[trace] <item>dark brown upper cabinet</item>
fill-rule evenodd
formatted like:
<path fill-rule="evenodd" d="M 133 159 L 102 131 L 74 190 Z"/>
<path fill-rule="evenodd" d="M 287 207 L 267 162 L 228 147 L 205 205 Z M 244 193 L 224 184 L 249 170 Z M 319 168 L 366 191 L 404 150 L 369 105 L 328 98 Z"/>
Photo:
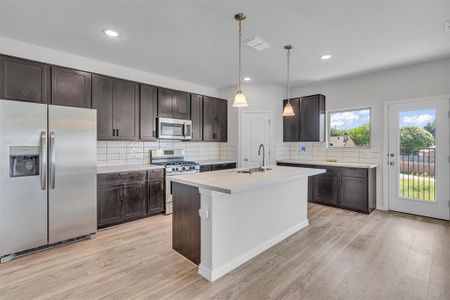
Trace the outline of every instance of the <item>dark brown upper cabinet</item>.
<path fill-rule="evenodd" d="M 300 102 L 300 141 L 309 142 L 325 142 L 325 96 L 319 94 L 305 97 L 301 97 Z"/>
<path fill-rule="evenodd" d="M 92 105 L 91 100 L 91 74 L 86 72 L 60 67 L 53 66 L 51 69 L 52 82 L 51 89 L 51 103 L 55 105 L 62 105 L 67 106 L 91 108 Z"/>
<path fill-rule="evenodd" d="M 156 140 L 156 127 L 157 105 L 157 87 L 152 86 L 144 84 L 140 84 L 140 139 L 149 141 Z"/>
<path fill-rule="evenodd" d="M 283 117 L 283 141 L 286 142 L 290 142 L 299 141 L 300 137 L 300 129 L 299 114 L 299 110 L 300 98 L 295 98 L 289 100 L 290 103 L 293 108 L 293 109 L 295 116 L 285 117 Z M 284 100 L 283 103 L 283 111 L 286 104 L 287 106 L 288 100 Z"/>
<path fill-rule="evenodd" d="M 319 95 L 314 95 L 291 99 L 290 101 L 294 110 L 295 116 L 289 117 L 283 117 L 283 140 L 286 142 L 294 142 L 298 141 L 303 142 L 324 142 L 325 140 L 326 125 L 325 114 L 325 96 L 318 94 Z M 287 100 L 283 100 L 283 108 L 287 104 Z"/>
<path fill-rule="evenodd" d="M 190 119 L 190 97 L 189 93 L 185 92 L 172 90 L 163 88 L 158 88 L 158 116 L 161 117 L 181 119 Z"/>
<path fill-rule="evenodd" d="M 194 94 L 192 94 L 191 97 L 191 109 L 192 131 L 192 141 L 202 141 L 203 139 L 203 96 Z"/>
<path fill-rule="evenodd" d="M 3 55 L 0 55 L 0 98 L 5 99 L 38 103 L 49 103 L 50 75 L 50 68 L 47 64 Z"/>
<path fill-rule="evenodd" d="M 97 109 L 97 139 L 102 140 L 116 139 L 119 140 L 135 140 L 139 139 L 139 85 L 133 82 L 97 75 L 93 75 L 92 86 L 92 106 Z"/>
<path fill-rule="evenodd" d="M 223 142 L 227 142 L 227 100 L 209 97 L 204 96 L 203 99 L 203 140 L 206 141 Z"/>

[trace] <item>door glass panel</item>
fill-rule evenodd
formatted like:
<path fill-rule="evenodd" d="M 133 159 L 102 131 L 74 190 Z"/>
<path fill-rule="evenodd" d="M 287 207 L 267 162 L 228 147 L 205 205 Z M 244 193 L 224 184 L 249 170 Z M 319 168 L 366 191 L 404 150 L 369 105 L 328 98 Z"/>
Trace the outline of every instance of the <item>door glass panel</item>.
<path fill-rule="evenodd" d="M 435 194 L 436 188 L 435 174 L 436 168 L 435 164 L 436 158 L 436 109 L 425 109 L 409 111 L 401 111 L 399 117 L 399 135 L 400 139 L 399 148 L 399 157 L 398 161 L 399 165 L 399 197 L 407 199 L 435 202 L 436 198 Z"/>

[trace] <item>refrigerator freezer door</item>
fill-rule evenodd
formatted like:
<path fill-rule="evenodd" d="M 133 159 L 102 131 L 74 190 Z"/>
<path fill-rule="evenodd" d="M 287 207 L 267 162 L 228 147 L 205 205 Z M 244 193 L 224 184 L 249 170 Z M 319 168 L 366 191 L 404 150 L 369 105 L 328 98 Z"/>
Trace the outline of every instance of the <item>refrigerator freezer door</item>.
<path fill-rule="evenodd" d="M 96 110 L 49 105 L 49 169 L 49 244 L 89 234 L 96 232 L 97 225 L 96 214 L 96 125 Z"/>
<path fill-rule="evenodd" d="M 0 100 L 0 256 L 11 254 L 30 249 L 47 244 L 47 193 L 45 168 L 47 125 L 47 105 L 4 100 Z M 41 139 L 44 146 L 41 148 Z"/>

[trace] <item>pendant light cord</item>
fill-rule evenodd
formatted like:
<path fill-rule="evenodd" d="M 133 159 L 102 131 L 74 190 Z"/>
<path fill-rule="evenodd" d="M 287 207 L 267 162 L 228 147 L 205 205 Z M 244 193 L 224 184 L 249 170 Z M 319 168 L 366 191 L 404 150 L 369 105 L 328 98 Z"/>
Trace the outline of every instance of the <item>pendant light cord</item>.
<path fill-rule="evenodd" d="M 240 93 L 241 89 L 241 49 L 242 35 L 242 31 L 241 20 L 239 20 L 239 57 L 238 74 L 238 90 Z"/>
<path fill-rule="evenodd" d="M 290 83 L 290 49 L 287 49 L 287 99 L 289 104 L 290 102 L 290 96 L 289 92 L 290 88 L 289 81 Z"/>

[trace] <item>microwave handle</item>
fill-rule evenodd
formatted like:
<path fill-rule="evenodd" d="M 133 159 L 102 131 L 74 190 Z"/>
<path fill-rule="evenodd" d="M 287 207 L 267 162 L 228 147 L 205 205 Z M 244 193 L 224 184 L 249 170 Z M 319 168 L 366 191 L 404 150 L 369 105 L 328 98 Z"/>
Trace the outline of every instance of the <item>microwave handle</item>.
<path fill-rule="evenodd" d="M 183 123 L 182 129 L 182 133 L 183 137 L 186 137 L 186 123 Z"/>

